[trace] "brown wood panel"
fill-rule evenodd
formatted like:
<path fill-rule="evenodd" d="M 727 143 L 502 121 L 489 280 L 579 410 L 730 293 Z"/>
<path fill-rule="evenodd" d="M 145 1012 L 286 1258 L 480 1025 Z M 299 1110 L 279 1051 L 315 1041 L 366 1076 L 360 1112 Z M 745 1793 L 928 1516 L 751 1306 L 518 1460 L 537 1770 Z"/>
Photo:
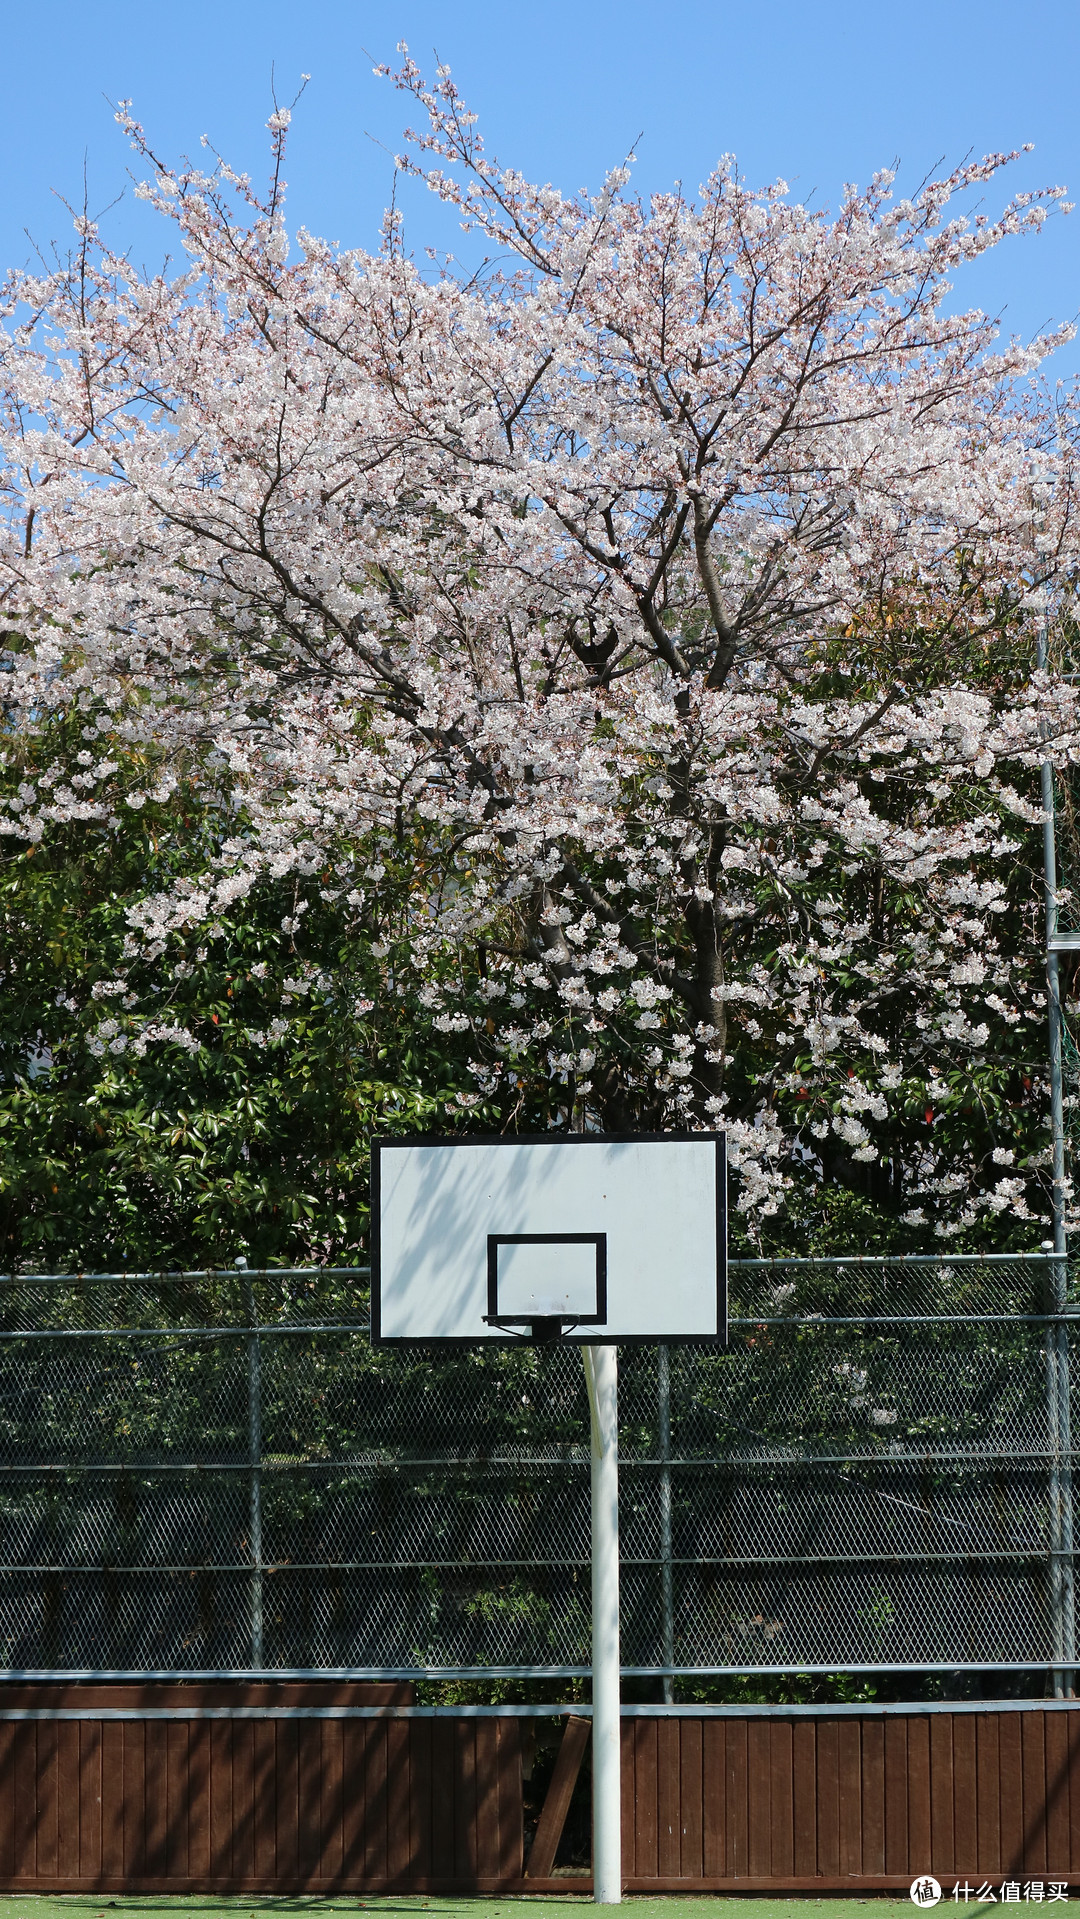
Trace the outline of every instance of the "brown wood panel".
<path fill-rule="evenodd" d="M 298 1822 L 299 1722 L 283 1721 L 276 1724 L 276 1768 L 275 1837 L 278 1875 L 287 1883 L 296 1883 L 299 1874 L 298 1857 Z"/>
<path fill-rule="evenodd" d="M 638 1721 L 636 1731 L 635 1796 L 636 1873 L 639 1878 L 655 1878 L 658 1871 L 658 1806 L 657 1795 L 658 1743 L 657 1738 L 658 1722 L 654 1720 Z"/>
<path fill-rule="evenodd" d="M 14 1746 L 14 1876 L 18 1879 L 33 1879 L 36 1875 L 37 1755 L 36 1738 L 37 1726 L 31 1723 L 16 1725 Z"/>
<path fill-rule="evenodd" d="M 885 1721 L 875 1718 L 869 1718 L 862 1723 L 862 1849 L 861 1870 L 863 1874 L 878 1874 L 885 1872 L 885 1824 L 884 1807 L 885 1785 L 884 1750 Z"/>
<path fill-rule="evenodd" d="M 951 1715 L 937 1714 L 929 1717 L 930 1783 L 930 1848 L 924 1861 L 916 1865 L 915 1870 L 931 1869 L 936 1873 L 954 1871 L 956 1861 L 953 1764 L 953 1735 L 954 1721 Z"/>
<path fill-rule="evenodd" d="M 814 1735 L 816 1774 L 816 1867 L 818 1874 L 839 1874 L 840 1837 L 839 1832 L 839 1723 L 835 1720 L 818 1719 L 809 1722 Z"/>
<path fill-rule="evenodd" d="M 523 1818 L 521 1722 L 516 1720 L 497 1720 L 495 1724 L 499 1744 L 498 1779 L 499 1852 L 497 1868 L 499 1876 L 520 1877 L 523 1870 Z M 414 1780 L 413 1797 L 417 1789 Z"/>
<path fill-rule="evenodd" d="M 137 1734 L 141 1743 L 142 1726 L 107 1722 L 101 1725 L 101 1873 L 110 1877 L 123 1876 L 127 1870 L 125 1855 L 125 1776 L 126 1754 L 130 1735 Z"/>
<path fill-rule="evenodd" d="M 253 1789 L 252 1818 L 252 1847 L 254 1870 L 257 1877 L 272 1880 L 278 1872 L 277 1823 L 278 1760 L 277 1739 L 277 1725 L 271 1721 L 252 1721 L 252 1767 Z"/>
<path fill-rule="evenodd" d="M 168 1874 L 167 1742 L 169 1727 L 165 1721 L 147 1721 L 143 1727 L 144 1748 L 143 1769 L 145 1799 L 143 1817 L 145 1844 L 143 1869 L 148 1876 L 166 1878 Z M 125 1830 L 128 1828 L 128 1798 L 125 1792 Z"/>
<path fill-rule="evenodd" d="M 976 1869 L 982 1873 L 1001 1871 L 1000 1817 L 1000 1720 L 998 1716 L 971 1715 L 975 1722 L 977 1829 L 977 1846 Z"/>
<path fill-rule="evenodd" d="M 976 1736 L 977 1716 L 973 1714 L 951 1715 L 953 1753 L 952 1766 L 954 1828 L 954 1869 L 961 1874 L 970 1875 L 978 1871 L 978 1792 Z"/>
<path fill-rule="evenodd" d="M 639 1721 L 623 1719 L 621 1726 L 621 1764 L 620 1768 L 622 1861 L 624 1877 L 633 1876 L 636 1871 L 636 1756 Z M 530 1861 L 534 1848 L 530 1848 Z"/>
<path fill-rule="evenodd" d="M 189 1728 L 188 1781 L 188 1809 L 189 1869 L 192 1876 L 207 1876 L 210 1870 L 210 1722 L 192 1722 Z"/>
<path fill-rule="evenodd" d="M 1022 1871 L 1024 1850 L 1024 1783 L 1022 1757 L 1022 1735 L 1024 1715 L 1014 1714 L 1001 1715 L 998 1730 L 999 1777 L 999 1823 L 1000 1871 L 1015 1875 Z"/>
<path fill-rule="evenodd" d="M 0 1874 L 6 1878 L 14 1875 L 15 1865 L 14 1781 L 15 1724 L 0 1722 Z"/>
<path fill-rule="evenodd" d="M 102 1725 L 92 1721 L 79 1723 L 80 1876 L 85 1879 L 95 1879 L 101 1871 L 102 1831 Z"/>
<path fill-rule="evenodd" d="M 298 1743 L 297 1763 L 298 1771 L 298 1875 L 303 1884 L 318 1876 L 321 1848 L 321 1803 L 320 1780 L 321 1756 L 321 1727 L 317 1721 L 297 1722 Z"/>
<path fill-rule="evenodd" d="M 37 1725 L 37 1758 L 36 1871 L 43 1877 L 56 1876 L 58 1868 L 58 1723 L 42 1722 Z"/>
<path fill-rule="evenodd" d="M 119 1869 L 128 1875 L 144 1875 L 148 1872 L 147 1849 L 145 1723 L 132 1722 L 115 1728 L 121 1742 L 118 1825 L 122 1863 Z M 111 1731 L 107 1721 L 103 1730 Z"/>
<path fill-rule="evenodd" d="M 362 1768 L 365 1794 L 364 1846 L 364 1873 L 373 1878 L 385 1878 L 387 1874 L 387 1754 L 384 1722 L 376 1721 L 365 1726 L 365 1748 Z M 443 1791 L 449 1804 L 447 1826 L 452 1848 L 453 1840 L 452 1758 L 446 1777 L 435 1792 Z M 440 1861 L 435 1870 L 453 1874 L 453 1855 L 444 1863 Z M 451 1751 L 455 1730 L 453 1723 L 449 1721 L 443 1729 L 448 1734 Z"/>
<path fill-rule="evenodd" d="M 1021 1846 L 1021 1867 L 1029 1875 L 1045 1875 L 1047 1868 L 1048 1779 L 1045 1732 L 1052 1720 L 1060 1714 L 1031 1711 L 1019 1715 L 1021 1724 L 1021 1758 L 1023 1785 L 1023 1808 Z"/>
<path fill-rule="evenodd" d="M 498 1803 L 498 1721 L 493 1720 L 475 1720 L 476 1866 L 477 1874 L 482 1877 L 497 1875 L 499 1856 Z"/>
<path fill-rule="evenodd" d="M 706 1876 L 713 1875 L 722 1876 L 731 1869 L 727 1864 L 727 1804 L 728 1786 L 726 1741 L 728 1729 L 722 1720 L 709 1719 L 702 1723 L 702 1837 L 703 1869 Z"/>
<path fill-rule="evenodd" d="M 432 1765 L 433 1787 L 432 1810 L 432 1873 L 439 1879 L 452 1877 L 454 1872 L 455 1776 L 455 1727 L 449 1720 L 434 1722 L 432 1738 Z"/>
<path fill-rule="evenodd" d="M 455 1745 L 455 1875 L 467 1883 L 473 1883 L 477 1877 L 476 1770 L 475 1720 L 457 1723 Z"/>
<path fill-rule="evenodd" d="M 186 1880 L 189 1876 L 188 1817 L 190 1803 L 188 1769 L 190 1727 L 187 1721 L 166 1724 L 166 1844 L 167 1872 L 169 1877 Z"/>
<path fill-rule="evenodd" d="M 366 1755 L 365 1727 L 363 1723 L 347 1722 L 343 1725 L 343 1844 L 342 1879 L 356 1878 L 363 1868 L 365 1841 L 365 1813 L 364 1770 Z"/>
<path fill-rule="evenodd" d="M 232 1840 L 233 1874 L 236 1878 L 251 1879 L 254 1875 L 254 1822 L 255 1800 L 254 1751 L 254 1721 L 233 1721 L 230 1728 L 232 1736 Z"/>
<path fill-rule="evenodd" d="M 431 1721 L 411 1721 L 409 1728 L 411 1790 L 410 1795 L 410 1863 L 412 1872 L 418 1876 L 430 1875 L 431 1869 L 431 1807 L 433 1784 Z"/>
<path fill-rule="evenodd" d="M 771 1873 L 775 1876 L 790 1876 L 794 1870 L 793 1741 L 792 1722 L 787 1718 L 769 1724 L 770 1818 Z"/>
<path fill-rule="evenodd" d="M 322 1850 L 320 1868 L 322 1876 L 332 1881 L 339 1880 L 343 1867 L 343 1794 L 344 1790 L 343 1721 L 324 1721 L 321 1726 L 322 1744 L 321 1777 L 321 1808 Z"/>
<path fill-rule="evenodd" d="M 65 1877 L 81 1877 L 80 1817 L 81 1807 L 80 1726 L 79 1722 L 61 1722 L 56 1726 L 57 1748 L 57 1873 Z"/>
<path fill-rule="evenodd" d="M 907 1720 L 907 1779 L 908 1853 L 904 1868 L 913 1876 L 931 1870 L 932 1842 L 930 1748 L 930 1718 L 926 1715 Z"/>
<path fill-rule="evenodd" d="M 909 1836 L 908 1789 L 908 1722 L 899 1716 L 886 1719 L 884 1727 L 884 1870 L 889 1874 L 905 1872 L 908 1868 L 910 1845 Z"/>
<path fill-rule="evenodd" d="M 657 1871 L 662 1877 L 681 1876 L 681 1811 L 683 1788 L 680 1761 L 680 1723 L 674 1719 L 662 1719 L 657 1722 L 657 1804 L 656 1809 L 657 1831 Z"/>
<path fill-rule="evenodd" d="M 387 1827 L 387 1871 L 392 1881 L 406 1878 L 409 1870 L 410 1801 L 409 1744 L 407 1723 L 401 1720 L 386 1721 L 387 1781 L 386 1807 Z M 493 1729 L 493 1721 L 470 1721 L 477 1733 Z M 497 1856 L 497 1844 L 492 1849 L 492 1856 Z M 491 1816 L 495 1817 L 495 1807 L 491 1806 Z"/>
<path fill-rule="evenodd" d="M 220 1881 L 232 1878 L 232 1726 L 227 1722 L 215 1721 L 209 1725 L 210 1751 L 210 1873 Z"/>
<path fill-rule="evenodd" d="M 1071 1867 L 1069 1812 L 1069 1715 L 1058 1712 L 1044 1714 L 1047 1872 L 1050 1877 L 1065 1878 Z"/>
<path fill-rule="evenodd" d="M 817 1795 L 817 1745 L 815 1721 L 808 1719 L 794 1722 L 792 1726 L 792 1759 L 793 1872 L 800 1875 L 815 1875 L 817 1871 L 816 1799 Z"/>
<path fill-rule="evenodd" d="M 861 1721 L 845 1717 L 837 1722 L 838 1750 L 838 1838 L 839 1872 L 842 1879 L 862 1873 L 862 1780 Z"/>
<path fill-rule="evenodd" d="M 749 1822 L 748 1783 L 748 1722 L 742 1719 L 728 1722 L 726 1729 L 726 1826 L 727 1872 L 733 1878 L 746 1876 L 748 1872 Z"/>
<path fill-rule="evenodd" d="M 1080 1715 L 1071 1712 L 1067 1715 L 1068 1733 L 1069 1768 L 1070 1870 L 1080 1874 Z"/>
<path fill-rule="evenodd" d="M 772 1877 L 771 1810 L 771 1775 L 770 1726 L 768 1720 L 747 1721 L 746 1791 L 747 1795 L 747 1871 L 751 1876 Z"/>
<path fill-rule="evenodd" d="M 680 1871 L 683 1878 L 700 1878 L 705 1870 L 703 1854 L 703 1729 L 701 1720 L 678 1720 L 680 1738 L 679 1751 L 679 1768 L 682 1785 L 680 1815 Z"/>

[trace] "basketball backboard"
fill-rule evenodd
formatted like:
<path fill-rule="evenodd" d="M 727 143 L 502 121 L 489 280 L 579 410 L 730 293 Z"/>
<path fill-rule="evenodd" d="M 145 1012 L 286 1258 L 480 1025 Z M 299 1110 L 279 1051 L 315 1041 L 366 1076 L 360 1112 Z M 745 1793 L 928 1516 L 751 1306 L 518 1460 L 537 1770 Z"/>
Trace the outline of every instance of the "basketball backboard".
<path fill-rule="evenodd" d="M 726 1339 L 726 1179 L 723 1135 L 581 1135 L 535 1138 L 396 1139 L 372 1142 L 372 1339 L 378 1345 L 480 1344 L 559 1338 L 586 1344 Z"/>

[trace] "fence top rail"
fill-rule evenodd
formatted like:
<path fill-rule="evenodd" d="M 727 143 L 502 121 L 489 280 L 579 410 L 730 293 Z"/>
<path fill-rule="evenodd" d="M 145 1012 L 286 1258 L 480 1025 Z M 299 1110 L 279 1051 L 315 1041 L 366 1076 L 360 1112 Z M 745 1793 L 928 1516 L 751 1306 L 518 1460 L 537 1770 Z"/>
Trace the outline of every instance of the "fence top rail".
<path fill-rule="evenodd" d="M 370 1278 L 371 1265 L 242 1267 L 233 1265 L 195 1269 L 122 1269 L 111 1271 L 78 1270 L 64 1273 L 14 1272 L 0 1274 L 0 1288 L 27 1285 L 75 1286 L 119 1284 L 159 1284 L 221 1280 L 268 1280 L 311 1277 L 334 1278 Z M 807 1255 L 778 1254 L 766 1257 L 730 1257 L 729 1269 L 747 1271 L 786 1267 L 982 1266 L 1020 1263 L 1062 1263 L 1068 1256 L 1044 1248 L 1014 1252 L 930 1253 Z"/>
<path fill-rule="evenodd" d="M 566 1716 L 592 1718 L 592 1703 L 535 1703 L 381 1706 L 189 1706 L 179 1697 L 175 1704 L 113 1708 L 96 1705 L 65 1707 L 0 1707 L 0 1722 L 218 1721 L 377 1720 L 539 1719 Z M 621 1719 L 702 1718 L 769 1719 L 915 1717 L 933 1714 L 988 1714 L 1057 1711 L 1080 1712 L 1080 1700 L 1063 1698 L 962 1701 L 866 1702 L 858 1704 L 654 1703 L 621 1705 Z"/>

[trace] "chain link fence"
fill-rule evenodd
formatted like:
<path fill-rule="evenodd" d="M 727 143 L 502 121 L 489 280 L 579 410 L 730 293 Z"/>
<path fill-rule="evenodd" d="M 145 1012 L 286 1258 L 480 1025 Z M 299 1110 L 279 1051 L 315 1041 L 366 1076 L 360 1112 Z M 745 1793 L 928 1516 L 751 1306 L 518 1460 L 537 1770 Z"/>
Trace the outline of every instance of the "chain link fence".
<path fill-rule="evenodd" d="M 259 1672 L 575 1676 L 589 1671 L 589 1415 L 580 1352 L 556 1347 L 431 1356 L 371 1350 L 364 1271 L 340 1271 L 10 1279 L 0 1282 L 0 1666 L 8 1673 L 205 1675 Z M 1080 1353 L 1069 1272 L 1051 1255 L 1017 1257 L 737 1261 L 731 1266 L 731 1350 L 627 1348 L 620 1357 L 623 1666 L 637 1674 L 1070 1668 L 1075 1661 L 1071 1403 Z"/>

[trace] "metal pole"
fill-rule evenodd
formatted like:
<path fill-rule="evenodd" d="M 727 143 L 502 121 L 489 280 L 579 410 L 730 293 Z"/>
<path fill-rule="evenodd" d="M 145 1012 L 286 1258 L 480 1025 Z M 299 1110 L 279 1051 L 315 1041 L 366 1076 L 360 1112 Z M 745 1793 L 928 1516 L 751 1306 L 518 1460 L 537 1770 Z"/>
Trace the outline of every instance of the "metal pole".
<path fill-rule="evenodd" d="M 659 1483 L 659 1531 L 660 1535 L 662 1664 L 669 1669 L 674 1663 L 674 1622 L 672 1560 L 672 1544 L 670 1382 L 669 1351 L 666 1344 L 660 1344 L 657 1350 L 658 1384 L 658 1418 L 661 1467 Z M 666 1704 L 674 1703 L 674 1677 L 668 1670 L 663 1677 L 663 1699 Z"/>
<path fill-rule="evenodd" d="M 249 1552 L 251 1563 L 251 1667 L 256 1670 L 262 1669 L 264 1661 L 263 1604 L 263 1560 L 261 1494 L 261 1345 L 258 1333 L 251 1333 L 247 1339 L 249 1486 Z M 252 1279 L 248 1277 L 246 1286 L 249 1315 L 253 1324 L 257 1324 Z"/>
<path fill-rule="evenodd" d="M 619 1587 L 617 1352 L 613 1345 L 583 1347 L 591 1420 L 593 1853 L 594 1900 L 598 1903 L 621 1902 L 621 1737 Z"/>
<path fill-rule="evenodd" d="M 1056 1697 L 1072 1695 L 1074 1680 L 1071 1663 L 1075 1657 L 1075 1613 L 1072 1553 L 1074 1532 L 1071 1460 L 1071 1418 L 1068 1335 L 1062 1322 L 1047 1332 L 1048 1409 L 1052 1458 L 1049 1489 L 1053 1652 L 1062 1662 L 1052 1673 Z M 1057 874 L 1053 768 L 1047 759 L 1040 766 L 1043 817 L 1044 896 L 1049 1039 L 1053 1252 L 1062 1257 L 1051 1265 L 1051 1311 L 1062 1314 L 1067 1300 L 1067 1244 L 1065 1226 L 1065 1149 L 1063 1083 L 1063 1031 L 1058 954 L 1052 947 L 1058 931 Z M 1048 662 L 1048 635 L 1045 626 L 1036 651 L 1039 669 L 1045 672 Z"/>

